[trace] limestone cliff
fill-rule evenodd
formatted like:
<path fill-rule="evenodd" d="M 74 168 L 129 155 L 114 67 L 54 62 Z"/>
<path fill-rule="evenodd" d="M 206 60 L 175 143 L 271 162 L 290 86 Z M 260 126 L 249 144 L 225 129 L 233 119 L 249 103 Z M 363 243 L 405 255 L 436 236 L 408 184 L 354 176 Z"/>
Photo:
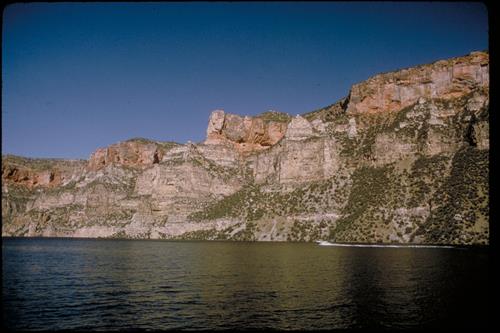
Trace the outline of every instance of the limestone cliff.
<path fill-rule="evenodd" d="M 223 110 L 216 110 L 211 113 L 207 130 L 207 135 L 206 144 L 213 144 L 230 143 L 239 151 L 246 152 L 265 149 L 274 145 L 282 139 L 287 129 L 287 124 L 291 117 L 288 114 L 272 111 L 264 113 L 256 117 L 242 117 L 237 115 L 225 113 Z"/>
<path fill-rule="evenodd" d="M 151 140 L 140 138 L 135 138 L 126 141 L 111 145 L 109 147 L 97 149 L 90 157 L 88 164 L 88 170 L 98 170 L 112 164 L 134 167 L 143 168 L 147 167 L 159 162 L 162 158 L 166 150 L 178 144 L 171 142 L 156 142 Z"/>
<path fill-rule="evenodd" d="M 308 241 L 320 239 L 348 242 L 376 242 L 462 244 L 487 244 L 489 237 L 489 160 L 489 57 L 487 52 L 474 52 L 469 55 L 375 76 L 352 87 L 347 97 L 325 108 L 294 117 L 273 110 L 254 117 L 244 117 L 216 109 L 209 117 L 206 140 L 202 143 L 179 144 L 141 139 L 133 139 L 95 150 L 88 161 L 31 159 L 9 156 L 2 156 L 2 236 L 118 237 L 137 238 Z"/>

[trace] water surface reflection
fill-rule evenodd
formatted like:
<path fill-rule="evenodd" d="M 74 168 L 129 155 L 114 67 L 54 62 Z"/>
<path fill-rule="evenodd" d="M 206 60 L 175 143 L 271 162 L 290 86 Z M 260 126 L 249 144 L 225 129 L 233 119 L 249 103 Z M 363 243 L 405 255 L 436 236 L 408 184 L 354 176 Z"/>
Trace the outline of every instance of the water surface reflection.
<path fill-rule="evenodd" d="M 447 249 L 356 248 L 321 247 L 314 244 L 283 243 L 181 242 L 115 240 L 54 239 L 3 239 L 3 326 L 15 329 L 103 329 L 135 328 L 156 329 L 183 328 L 260 328 L 293 329 L 380 327 L 402 328 L 428 326 L 479 326 L 486 323 L 488 283 L 487 276 L 487 255 L 486 251 Z"/>

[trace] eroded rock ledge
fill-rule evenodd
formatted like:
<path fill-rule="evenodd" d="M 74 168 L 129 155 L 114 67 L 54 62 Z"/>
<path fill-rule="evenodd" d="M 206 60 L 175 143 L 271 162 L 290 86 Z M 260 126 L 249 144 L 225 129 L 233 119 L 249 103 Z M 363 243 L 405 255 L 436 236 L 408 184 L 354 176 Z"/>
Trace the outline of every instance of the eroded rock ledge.
<path fill-rule="evenodd" d="M 157 142 L 141 138 L 137 138 L 111 145 L 105 148 L 100 148 L 91 154 L 88 164 L 88 170 L 95 171 L 112 164 L 127 166 L 137 168 L 144 168 L 160 162 L 167 150 L 178 145 L 178 144 L 171 142 Z"/>
<path fill-rule="evenodd" d="M 80 160 L 37 159 L 34 159 L 8 155 L 2 157 L 2 184 L 14 184 L 27 187 L 29 190 L 38 187 L 57 187 L 65 184 L 79 176 L 83 172 L 88 161 Z"/>
<path fill-rule="evenodd" d="M 233 144 L 236 149 L 242 152 L 247 152 L 265 149 L 275 144 L 281 140 L 285 134 L 287 129 L 287 125 L 291 118 L 289 115 L 277 112 L 269 112 L 256 117 L 250 117 L 248 116 L 242 117 L 238 115 L 226 113 L 222 110 L 215 110 L 210 115 L 207 132 L 206 144 L 215 144 L 226 143 Z"/>
<path fill-rule="evenodd" d="M 394 112 L 414 103 L 420 98 L 440 98 L 445 99 L 456 98 L 466 95 L 476 88 L 489 86 L 489 54 L 484 52 L 473 52 L 469 55 L 440 61 L 430 64 L 378 75 L 360 83 L 353 85 L 348 98 L 347 112 L 352 114 L 361 113 Z"/>

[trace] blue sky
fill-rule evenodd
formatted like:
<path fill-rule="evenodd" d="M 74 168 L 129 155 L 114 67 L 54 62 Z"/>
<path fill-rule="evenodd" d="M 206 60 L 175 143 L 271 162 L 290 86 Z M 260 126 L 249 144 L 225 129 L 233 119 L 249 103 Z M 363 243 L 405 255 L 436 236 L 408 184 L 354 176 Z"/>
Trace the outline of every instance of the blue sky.
<path fill-rule="evenodd" d="M 281 3 L 182 2 L 178 3 L 22 3 L 7 6 L 3 12 L 2 65 L 2 153 L 34 157 L 86 158 L 97 148 L 134 137 L 180 142 L 204 140 L 207 122 L 211 111 L 218 108 L 241 115 L 254 115 L 271 109 L 296 114 L 307 112 L 330 104 L 347 95 L 351 85 L 379 73 L 488 49 L 488 30 L 487 9 L 480 3 L 449 2 L 441 3 L 355 2 Z"/>

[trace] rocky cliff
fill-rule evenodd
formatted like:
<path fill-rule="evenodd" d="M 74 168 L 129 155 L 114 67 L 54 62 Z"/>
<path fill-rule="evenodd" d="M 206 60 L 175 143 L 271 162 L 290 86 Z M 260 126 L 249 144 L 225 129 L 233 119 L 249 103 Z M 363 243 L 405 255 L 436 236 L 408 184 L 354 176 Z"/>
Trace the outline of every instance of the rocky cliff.
<path fill-rule="evenodd" d="M 489 57 L 487 52 L 474 52 L 469 55 L 375 76 L 352 87 L 347 97 L 325 108 L 294 117 L 284 113 L 270 111 L 255 117 L 243 117 L 217 110 L 210 115 L 206 140 L 202 143 L 179 144 L 141 139 L 133 139 L 96 150 L 87 161 L 70 161 L 2 156 L 2 236 L 122 237 L 127 238 L 211 239 L 277 241 L 310 241 L 320 239 L 348 242 L 376 242 L 458 244 L 487 244 L 489 237 L 489 159 Z"/>

